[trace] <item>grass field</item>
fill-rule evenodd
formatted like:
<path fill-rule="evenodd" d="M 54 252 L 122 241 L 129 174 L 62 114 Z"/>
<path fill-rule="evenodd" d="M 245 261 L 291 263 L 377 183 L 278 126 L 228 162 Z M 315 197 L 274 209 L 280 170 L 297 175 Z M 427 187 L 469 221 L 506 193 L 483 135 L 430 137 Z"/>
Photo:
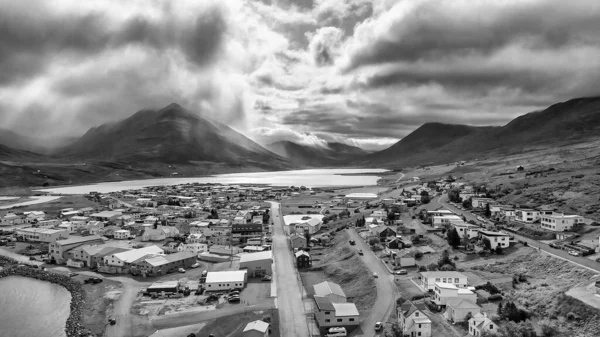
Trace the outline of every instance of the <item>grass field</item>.
<path fill-rule="evenodd" d="M 23 212 L 26 211 L 42 211 L 53 216 L 58 214 L 61 209 L 68 208 L 80 209 L 82 208 L 89 207 L 96 208 L 101 206 L 97 203 L 87 199 L 81 195 L 66 195 L 58 199 L 50 202 L 37 204 L 28 206 L 15 208 L 11 209 L 11 211 Z"/>

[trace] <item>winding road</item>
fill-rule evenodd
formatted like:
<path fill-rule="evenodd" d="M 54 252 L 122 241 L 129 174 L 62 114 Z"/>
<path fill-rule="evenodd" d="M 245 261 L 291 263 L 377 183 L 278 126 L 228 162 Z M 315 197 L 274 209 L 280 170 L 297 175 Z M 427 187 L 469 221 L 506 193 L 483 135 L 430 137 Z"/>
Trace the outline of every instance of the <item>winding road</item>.
<path fill-rule="evenodd" d="M 386 322 L 388 318 L 393 312 L 395 305 L 395 300 L 400 294 L 395 285 L 393 275 L 383 266 L 383 262 L 372 252 L 368 244 L 366 244 L 353 228 L 348 231 L 350 239 L 356 241 L 356 249 L 362 249 L 364 255 L 361 257 L 371 272 L 376 272 L 379 278 L 374 278 L 377 291 L 377 296 L 374 304 L 370 311 L 368 316 L 363 318 L 360 327 L 363 332 L 359 331 L 353 336 L 380 336 L 374 329 L 375 322 Z"/>

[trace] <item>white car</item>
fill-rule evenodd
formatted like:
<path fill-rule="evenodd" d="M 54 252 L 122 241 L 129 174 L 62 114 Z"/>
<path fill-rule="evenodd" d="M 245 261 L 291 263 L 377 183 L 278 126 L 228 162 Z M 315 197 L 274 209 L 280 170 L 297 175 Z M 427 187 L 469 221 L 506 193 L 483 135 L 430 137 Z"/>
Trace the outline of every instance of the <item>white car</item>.
<path fill-rule="evenodd" d="M 183 268 L 179 268 L 178 271 L 180 273 L 184 273 L 187 271 Z"/>
<path fill-rule="evenodd" d="M 380 331 L 381 330 L 383 326 L 382 322 L 376 322 L 375 326 L 375 330 L 378 331 Z"/>
<path fill-rule="evenodd" d="M 378 278 L 377 272 L 376 274 L 374 271 L 373 276 L 374 278 Z"/>
<path fill-rule="evenodd" d="M 191 267 L 192 268 L 196 268 L 200 266 L 201 264 L 198 262 L 194 263 Z"/>
<path fill-rule="evenodd" d="M 574 250 L 570 250 L 568 253 L 571 255 L 575 256 L 579 256 L 580 254 L 579 252 Z"/>

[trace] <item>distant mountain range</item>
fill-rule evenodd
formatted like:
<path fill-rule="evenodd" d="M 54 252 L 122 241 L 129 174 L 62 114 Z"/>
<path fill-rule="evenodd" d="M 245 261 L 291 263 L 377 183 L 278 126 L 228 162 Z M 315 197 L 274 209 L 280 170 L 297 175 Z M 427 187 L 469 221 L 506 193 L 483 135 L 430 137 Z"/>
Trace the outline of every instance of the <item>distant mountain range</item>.
<path fill-rule="evenodd" d="M 265 146 L 273 152 L 288 159 L 295 164 L 321 167 L 326 166 L 336 166 L 345 165 L 354 160 L 368 154 L 368 152 L 360 148 L 337 142 L 329 142 L 321 146 L 315 146 L 303 145 L 289 141 L 280 141 Z"/>
<path fill-rule="evenodd" d="M 0 160 L 14 162 L 101 162 L 104 167 L 111 167 L 112 163 L 121 163 L 123 170 L 128 167 L 132 170 L 143 168 L 151 169 L 152 165 L 189 165 L 217 164 L 237 168 L 242 171 L 248 169 L 273 170 L 309 167 L 353 166 L 395 168 L 409 166 L 446 163 L 525 151 L 537 148 L 555 147 L 567 143 L 580 142 L 592 137 L 600 137 L 600 97 L 574 99 L 553 105 L 544 110 L 525 114 L 500 127 L 481 127 L 435 123 L 426 123 L 387 149 L 371 153 L 359 148 L 341 143 L 330 142 L 321 146 L 307 146 L 288 141 L 276 142 L 263 147 L 229 127 L 191 112 L 176 104 L 172 104 L 160 110 L 142 110 L 123 120 L 91 128 L 86 134 L 55 150 L 49 155 L 38 154 L 33 152 L 47 153 L 47 147 L 38 146 L 32 138 L 20 136 L 9 131 L 0 133 Z"/>

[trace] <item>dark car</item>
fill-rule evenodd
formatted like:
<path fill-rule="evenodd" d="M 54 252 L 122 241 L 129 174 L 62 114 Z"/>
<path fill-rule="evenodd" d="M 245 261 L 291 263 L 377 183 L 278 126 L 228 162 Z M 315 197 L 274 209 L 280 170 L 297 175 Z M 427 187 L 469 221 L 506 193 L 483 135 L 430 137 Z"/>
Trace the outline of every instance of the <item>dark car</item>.
<path fill-rule="evenodd" d="M 350 245 L 355 245 L 356 244 L 354 240 L 351 240 L 349 241 Z"/>
<path fill-rule="evenodd" d="M 358 254 L 362 256 L 363 254 L 363 252 L 361 248 L 359 251 L 358 249 Z"/>
<path fill-rule="evenodd" d="M 91 277 L 84 280 L 85 285 L 86 284 L 97 284 L 103 282 L 103 279 L 101 278 L 95 277 Z"/>
<path fill-rule="evenodd" d="M 227 300 L 230 302 L 240 302 L 240 297 L 238 296 L 233 296 L 235 297 L 231 297 Z"/>

